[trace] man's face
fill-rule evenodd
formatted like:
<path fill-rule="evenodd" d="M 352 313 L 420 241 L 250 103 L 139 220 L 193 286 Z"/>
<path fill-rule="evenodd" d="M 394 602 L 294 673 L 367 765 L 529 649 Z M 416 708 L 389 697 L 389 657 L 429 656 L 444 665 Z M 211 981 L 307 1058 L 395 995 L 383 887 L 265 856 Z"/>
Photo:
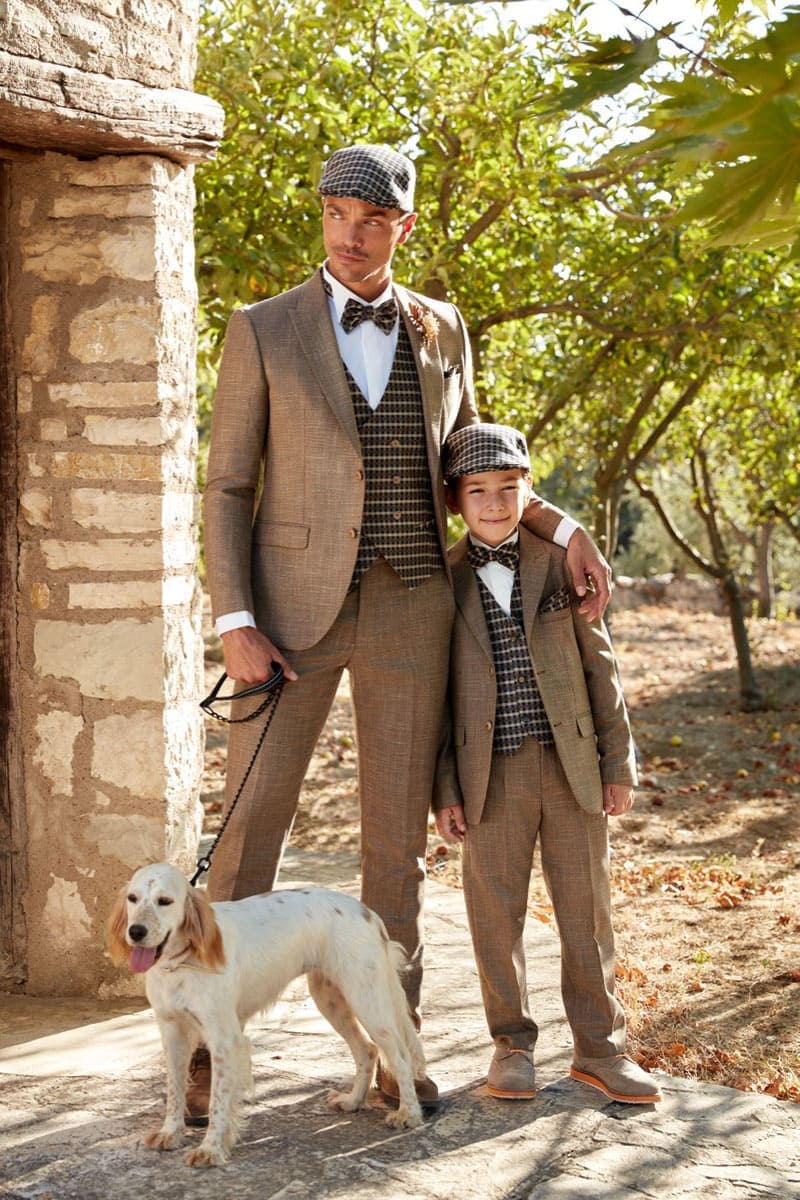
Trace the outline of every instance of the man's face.
<path fill-rule="evenodd" d="M 517 527 L 531 495 L 531 489 L 527 478 L 521 469 L 512 468 L 507 470 L 483 472 L 464 476 L 457 479 L 448 491 L 448 505 L 451 511 L 462 515 L 471 533 L 485 544 L 494 547 L 500 545 Z"/>
<path fill-rule="evenodd" d="M 323 203 L 323 240 L 328 259 L 328 268 L 334 277 L 366 301 L 376 298 L 384 288 L 389 277 L 391 261 L 395 248 L 407 241 L 416 220 L 416 214 L 402 215 L 399 209 L 379 208 L 354 198 L 325 197 Z"/>

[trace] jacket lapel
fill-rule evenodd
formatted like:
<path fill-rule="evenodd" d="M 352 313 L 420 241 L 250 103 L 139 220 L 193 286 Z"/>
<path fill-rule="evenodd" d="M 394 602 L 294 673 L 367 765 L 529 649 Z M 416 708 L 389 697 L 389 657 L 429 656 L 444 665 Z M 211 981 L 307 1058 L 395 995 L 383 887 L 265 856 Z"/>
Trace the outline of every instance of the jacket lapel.
<path fill-rule="evenodd" d="M 454 548 L 450 557 L 454 594 L 458 608 L 489 661 L 493 662 L 493 651 L 476 575 L 467 558 L 468 538 L 464 537 Z"/>
<path fill-rule="evenodd" d="M 418 297 L 401 286 L 393 285 L 401 316 L 408 334 L 420 382 L 423 408 L 427 455 L 433 486 L 433 498 L 443 552 L 446 551 L 447 516 L 445 507 L 441 466 L 442 419 L 444 395 L 442 362 L 437 338 L 426 347 L 423 336 L 412 320 L 411 309 L 413 305 L 424 311 L 426 306 L 424 297 Z"/>
<path fill-rule="evenodd" d="M 296 290 L 296 301 L 292 316 L 300 347 L 330 406 L 356 450 L 361 452 L 352 399 L 329 313 L 328 302 L 318 271 L 309 281 Z"/>
<path fill-rule="evenodd" d="M 523 601 L 523 622 L 527 640 L 530 642 L 533 625 L 538 611 L 547 574 L 547 565 L 549 557 L 547 545 L 529 533 L 524 526 L 519 526 L 520 548 L 520 583 Z"/>

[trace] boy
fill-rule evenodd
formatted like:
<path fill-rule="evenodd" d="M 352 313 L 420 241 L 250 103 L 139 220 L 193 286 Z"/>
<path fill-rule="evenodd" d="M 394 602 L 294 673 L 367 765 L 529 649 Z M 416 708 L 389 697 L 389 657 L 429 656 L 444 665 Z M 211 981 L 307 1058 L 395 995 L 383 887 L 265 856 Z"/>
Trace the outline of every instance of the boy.
<path fill-rule="evenodd" d="M 529 1011 L 525 978 L 523 934 L 534 845 L 540 839 L 543 873 L 552 901 L 561 939 L 563 1000 L 575 1043 L 571 1075 L 623 1103 L 646 1104 L 662 1098 L 653 1078 L 625 1055 L 625 1014 L 614 994 L 614 956 L 606 818 L 630 810 L 636 774 L 633 745 L 613 651 L 604 625 L 578 617 L 562 550 L 517 526 L 530 494 L 530 463 L 525 438 L 510 426 L 474 425 L 457 430 L 446 440 L 444 469 L 448 507 L 463 517 L 470 532 L 449 551 L 457 608 L 451 648 L 452 751 L 442 757 L 434 805 L 438 831 L 447 841 L 463 841 L 464 892 L 487 1020 L 496 1047 L 486 1082 L 491 1096 L 524 1100 L 536 1094 L 533 1051 L 538 1031 Z"/>

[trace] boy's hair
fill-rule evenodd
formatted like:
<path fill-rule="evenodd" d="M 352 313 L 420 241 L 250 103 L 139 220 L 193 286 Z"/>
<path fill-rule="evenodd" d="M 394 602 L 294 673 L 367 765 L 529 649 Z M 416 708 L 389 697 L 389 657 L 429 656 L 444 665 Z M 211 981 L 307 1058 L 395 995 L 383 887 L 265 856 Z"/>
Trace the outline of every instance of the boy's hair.
<path fill-rule="evenodd" d="M 523 435 L 511 426 L 487 423 L 466 426 L 452 433 L 445 442 L 444 451 L 443 472 L 446 483 L 450 486 L 458 477 L 498 470 L 519 469 L 530 477 L 531 467 L 527 444 Z"/>

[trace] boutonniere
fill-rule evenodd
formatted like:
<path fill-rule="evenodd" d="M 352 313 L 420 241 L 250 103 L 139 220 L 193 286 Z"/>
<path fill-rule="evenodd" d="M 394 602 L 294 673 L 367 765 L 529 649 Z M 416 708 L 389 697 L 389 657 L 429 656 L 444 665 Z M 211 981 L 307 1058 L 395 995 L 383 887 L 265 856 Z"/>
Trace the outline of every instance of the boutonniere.
<path fill-rule="evenodd" d="M 421 335 L 423 346 L 427 349 L 435 340 L 439 331 L 439 322 L 433 312 L 419 305 L 411 303 L 409 307 L 409 318 L 416 331 Z"/>

